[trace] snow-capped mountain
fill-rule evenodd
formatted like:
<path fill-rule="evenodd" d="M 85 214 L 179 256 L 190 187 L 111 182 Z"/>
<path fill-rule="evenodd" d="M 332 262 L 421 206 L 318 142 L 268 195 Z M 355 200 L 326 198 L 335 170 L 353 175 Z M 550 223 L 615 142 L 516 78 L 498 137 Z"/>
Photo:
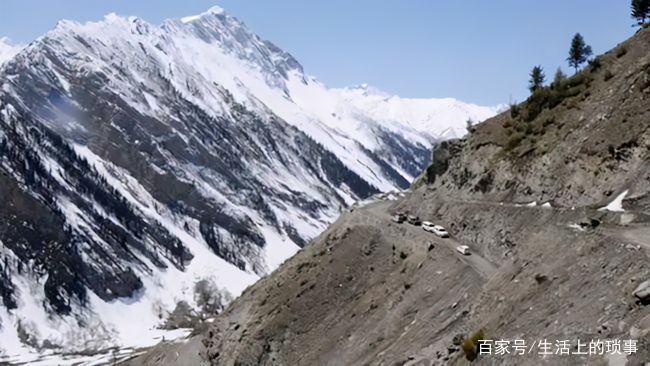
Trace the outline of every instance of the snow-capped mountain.
<path fill-rule="evenodd" d="M 417 113 L 408 114 L 409 100 L 394 114 L 381 112 L 382 104 L 354 97 L 354 91 L 331 90 L 304 72 L 302 66 L 289 54 L 251 32 L 246 26 L 217 7 L 200 15 L 167 21 L 157 27 L 135 17 L 106 16 L 103 21 L 82 24 L 65 20 L 0 66 L 0 195 L 5 203 L 0 211 L 0 354 L 10 358 L 48 349 L 70 352 L 150 344 L 169 327 L 165 319 L 182 303 L 199 310 L 206 304 L 196 284 L 209 283 L 211 291 L 236 295 L 278 265 L 326 227 L 346 205 L 378 192 L 404 188 L 428 164 L 430 143 L 439 135 L 436 118 L 429 118 L 430 130 L 418 119 L 427 112 L 423 100 Z M 477 114 L 470 106 L 455 123 L 463 129 L 468 116 Z M 456 116 L 439 110 L 428 115 Z"/>
<path fill-rule="evenodd" d="M 473 124 L 483 121 L 503 110 L 507 107 L 503 105 L 491 107 L 481 106 L 463 102 L 453 98 L 433 99 L 424 99 L 402 98 L 381 91 L 366 84 L 360 86 L 335 90 L 341 95 L 345 104 L 357 108 L 377 122 L 392 125 L 397 124 L 407 126 L 436 140 L 463 137 L 467 132 L 467 121 L 471 120 Z"/>
<path fill-rule="evenodd" d="M 25 46 L 14 44 L 4 37 L 0 37 L 0 65 L 14 56 Z"/>

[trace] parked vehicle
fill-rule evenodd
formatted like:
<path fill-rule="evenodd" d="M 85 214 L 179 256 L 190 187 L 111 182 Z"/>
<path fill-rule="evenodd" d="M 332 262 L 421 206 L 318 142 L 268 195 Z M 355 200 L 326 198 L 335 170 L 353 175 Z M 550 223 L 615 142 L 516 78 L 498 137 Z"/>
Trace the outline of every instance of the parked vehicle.
<path fill-rule="evenodd" d="M 449 236 L 449 234 L 447 230 L 443 227 L 439 225 L 434 225 L 431 232 L 432 232 L 436 235 L 442 238 L 448 238 Z"/>
<path fill-rule="evenodd" d="M 462 254 L 465 255 L 469 255 L 470 253 L 469 247 L 466 245 L 462 245 L 457 247 L 456 246 L 456 250 Z"/>
<path fill-rule="evenodd" d="M 419 217 L 411 215 L 409 215 L 408 218 L 408 223 L 413 225 L 417 226 L 421 225 L 421 221 Z"/>
<path fill-rule="evenodd" d="M 444 238 L 450 237 L 449 236 L 449 234 L 445 228 L 439 225 L 436 225 L 428 221 L 424 221 L 422 224 L 423 229 L 426 231 L 433 233 L 438 236 Z"/>
<path fill-rule="evenodd" d="M 435 225 L 431 222 L 427 221 L 423 221 L 422 224 L 423 231 L 424 230 L 429 232 L 433 232 L 433 228 Z"/>
<path fill-rule="evenodd" d="M 392 221 L 400 224 L 404 222 L 406 220 L 406 216 L 402 214 L 398 213 L 392 216 Z"/>

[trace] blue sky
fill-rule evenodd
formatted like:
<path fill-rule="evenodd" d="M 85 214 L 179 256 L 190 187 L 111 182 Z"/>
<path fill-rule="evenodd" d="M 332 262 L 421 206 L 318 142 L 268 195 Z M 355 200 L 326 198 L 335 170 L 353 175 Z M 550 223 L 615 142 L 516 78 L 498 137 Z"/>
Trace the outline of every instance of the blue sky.
<path fill-rule="evenodd" d="M 167 18 L 174 18 L 199 13 L 216 4 L 243 21 L 255 32 L 293 54 L 303 65 L 308 72 L 330 86 L 337 87 L 366 83 L 403 97 L 452 97 L 481 104 L 495 104 L 526 99 L 528 74 L 533 65 L 543 65 L 549 80 L 559 65 L 570 73 L 565 61 L 571 37 L 580 31 L 596 53 L 603 53 L 634 33 L 627 0 L 547 0 L 543 2 L 530 0 L 460 1 L 406 0 L 273 0 L 155 0 L 0 0 L 0 36 L 6 36 L 15 41 L 28 42 L 50 29 L 59 19 L 98 20 L 111 11 L 123 15 L 135 15 L 156 24 Z"/>

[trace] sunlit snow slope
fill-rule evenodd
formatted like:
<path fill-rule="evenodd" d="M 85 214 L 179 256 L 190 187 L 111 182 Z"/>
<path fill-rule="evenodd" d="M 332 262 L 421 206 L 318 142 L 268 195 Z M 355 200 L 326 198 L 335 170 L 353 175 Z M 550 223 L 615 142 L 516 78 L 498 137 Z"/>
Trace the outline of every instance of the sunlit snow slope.
<path fill-rule="evenodd" d="M 6 38 L 0 37 L 0 65 L 6 61 L 10 59 L 18 53 L 23 47 L 22 45 L 17 45 L 13 44 Z"/>
<path fill-rule="evenodd" d="M 91 351 L 113 346 L 141 346 L 155 342 L 168 315 L 181 301 L 200 311 L 196 285 L 201 279 L 235 296 L 261 276 L 269 272 L 325 228 L 345 206 L 376 193 L 403 188 L 428 164 L 431 143 L 455 127 L 464 128 L 467 117 L 482 119 L 494 111 L 454 101 L 451 113 L 446 102 L 431 100 L 393 102 L 355 97 L 355 91 L 331 90 L 306 73 L 291 55 L 250 32 L 243 24 L 216 7 L 202 14 L 154 26 L 140 19 L 108 15 L 103 21 L 83 24 L 64 21 L 0 66 L 0 246 L 0 353 L 7 359 L 29 359 L 29 355 L 47 350 L 60 352 Z"/>
<path fill-rule="evenodd" d="M 505 109 L 505 104 L 493 107 L 488 107 L 462 102 L 453 98 L 435 99 L 423 99 L 403 98 L 385 93 L 365 84 L 356 87 L 346 88 L 337 90 L 346 105 L 356 107 L 369 117 L 376 121 L 390 126 L 395 124 L 409 127 L 435 140 L 455 138 L 459 138 L 466 134 L 467 120 L 474 124 L 481 122 Z"/>

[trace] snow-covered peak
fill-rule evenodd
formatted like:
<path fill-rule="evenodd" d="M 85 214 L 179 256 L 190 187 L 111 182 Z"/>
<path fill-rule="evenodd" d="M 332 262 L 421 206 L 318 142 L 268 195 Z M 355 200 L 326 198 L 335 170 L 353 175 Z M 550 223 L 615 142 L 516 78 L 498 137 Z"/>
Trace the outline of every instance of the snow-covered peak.
<path fill-rule="evenodd" d="M 250 30 L 243 22 L 228 14 L 221 7 L 213 7 L 200 14 L 182 18 L 178 20 L 166 20 L 160 28 L 167 33 L 187 39 L 193 38 L 201 41 L 210 46 L 217 46 L 225 52 L 253 65 L 257 68 L 263 69 L 269 79 L 277 78 L 286 79 L 289 73 L 294 70 L 301 74 L 303 73 L 302 67 L 294 57 L 267 40 L 262 39 Z M 274 84 L 283 83 L 280 79 L 270 83 Z"/>
<path fill-rule="evenodd" d="M 361 96 L 373 96 L 386 99 L 393 97 L 393 95 L 387 93 L 382 90 L 370 85 L 366 83 L 361 84 L 350 87 L 342 89 L 351 94 L 357 94 Z"/>
<path fill-rule="evenodd" d="M 329 89 L 315 78 L 305 75 L 301 66 L 290 54 L 253 33 L 245 24 L 222 10 L 214 7 L 188 20 L 168 20 L 158 27 L 137 18 L 109 14 L 101 21 L 82 24 L 66 21 L 37 42 L 46 45 L 49 54 L 68 64 L 68 69 L 89 72 L 101 71 L 107 75 L 108 87 L 119 92 L 139 107 L 154 114 L 166 113 L 164 105 L 153 103 L 157 87 L 147 81 L 161 77 L 187 98 L 214 116 L 226 116 L 230 112 L 221 90 L 225 90 L 234 101 L 265 114 L 269 111 L 299 128 L 323 145 L 329 147 L 338 155 L 344 155 L 352 170 L 382 190 L 392 189 L 391 183 L 375 178 L 373 161 L 358 163 L 359 145 L 370 151 L 380 151 L 387 147 L 377 138 L 378 134 L 392 133 L 426 149 L 434 139 L 459 137 L 465 134 L 466 120 L 481 121 L 495 114 L 495 109 L 464 103 L 454 99 L 407 99 L 392 95 L 366 84 L 344 89 Z M 70 80 L 45 71 L 44 76 L 54 79 L 65 91 L 69 91 Z M 133 81 L 150 88 L 148 100 L 144 101 L 139 88 L 133 88 Z M 407 180 L 418 174 L 416 167 L 409 172 L 399 171 Z"/>
<path fill-rule="evenodd" d="M 141 35 L 155 33 L 159 28 L 142 19 L 134 16 L 122 16 L 115 13 L 109 13 L 100 21 L 79 22 L 70 20 L 62 20 L 57 23 L 54 29 L 47 33 L 44 38 L 55 39 L 64 42 L 61 44 L 65 47 L 72 43 L 76 43 L 84 41 L 91 41 L 95 39 L 114 39 L 123 38 L 129 33 L 136 35 Z"/>
<path fill-rule="evenodd" d="M 207 10 L 208 13 L 218 14 L 222 14 L 225 12 L 224 9 L 216 5 Z"/>
<path fill-rule="evenodd" d="M 335 89 L 345 102 L 363 111 L 374 119 L 387 125 L 397 124 L 406 126 L 437 139 L 445 139 L 462 137 L 466 132 L 466 121 L 471 119 L 474 124 L 496 115 L 500 110 L 502 106 L 481 106 L 460 101 L 454 98 L 402 98 L 371 87 L 365 84 L 359 86 L 340 89 Z"/>
<path fill-rule="evenodd" d="M 56 30 L 49 33 L 41 41 L 73 69 L 82 71 L 103 70 L 108 76 L 109 86 L 152 113 L 160 113 L 165 106 L 143 101 L 139 89 L 131 86 L 132 79 L 148 85 L 147 79 L 162 77 L 193 102 L 215 116 L 228 115 L 228 108 L 219 90 L 226 90 L 233 100 L 248 107 L 273 113 L 304 131 L 323 145 L 330 147 L 338 155 L 344 155 L 355 172 L 383 191 L 393 188 L 367 170 L 373 170 L 373 161 L 357 164 L 359 152 L 357 144 L 370 151 L 379 151 L 387 147 L 377 139 L 377 134 L 394 133 L 411 143 L 427 148 L 433 140 L 460 137 L 465 134 L 467 119 L 478 122 L 496 114 L 496 108 L 479 106 L 452 99 L 407 99 L 392 95 L 366 84 L 344 89 L 330 89 L 312 77 L 305 75 L 301 65 L 288 53 L 256 35 L 242 22 L 218 8 L 212 8 L 188 20 L 168 20 L 158 27 L 137 18 L 126 18 L 110 13 L 102 21 L 85 23 L 65 22 Z M 409 172 L 399 171 L 407 180 L 418 174 L 416 168 Z M 67 91 L 65 78 L 57 78 L 57 82 Z M 45 73 L 50 77 L 57 74 Z"/>
<path fill-rule="evenodd" d="M 197 15 L 187 16 L 180 19 L 182 23 L 188 23 L 199 19 L 204 16 L 209 15 L 220 15 L 225 14 L 225 10 L 222 8 L 218 6 L 213 6 L 206 11 L 202 13 Z"/>
<path fill-rule="evenodd" d="M 4 37 L 0 37 L 0 65 L 6 61 L 12 58 L 19 52 L 24 48 L 24 45 L 17 44 L 12 44 L 10 40 Z"/>

